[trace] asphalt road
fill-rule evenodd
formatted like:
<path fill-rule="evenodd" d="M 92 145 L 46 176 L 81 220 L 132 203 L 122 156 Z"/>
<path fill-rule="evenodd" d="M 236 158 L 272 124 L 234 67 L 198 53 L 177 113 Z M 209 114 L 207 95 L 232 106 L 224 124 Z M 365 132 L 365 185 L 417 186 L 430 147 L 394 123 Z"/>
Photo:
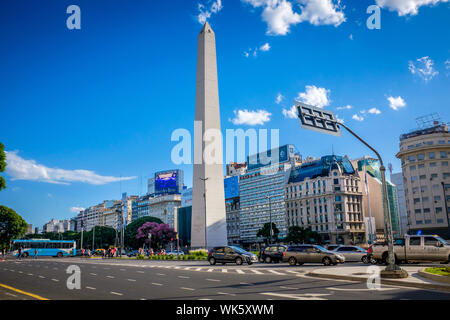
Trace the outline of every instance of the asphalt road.
<path fill-rule="evenodd" d="M 292 300 L 336 300 L 374 299 L 380 300 L 441 299 L 450 300 L 450 293 L 383 285 L 381 290 L 369 290 L 365 283 L 336 280 L 319 279 L 306 276 L 306 272 L 322 267 L 317 265 L 290 267 L 285 264 L 257 264 L 250 266 L 221 265 L 211 266 L 205 261 L 153 261 L 67 258 L 61 259 L 51 258 L 45 259 L 41 258 L 36 260 L 26 259 L 20 261 L 9 259 L 0 262 L 0 300 L 44 299 L 57 300 L 90 300 L 94 299 L 107 300 L 113 299 L 124 300 L 162 299 L 223 300 L 269 300 L 273 299 Z M 69 290 L 67 286 L 67 280 L 71 274 L 67 273 L 67 268 L 72 265 L 78 266 L 81 271 L 81 288 Z"/>

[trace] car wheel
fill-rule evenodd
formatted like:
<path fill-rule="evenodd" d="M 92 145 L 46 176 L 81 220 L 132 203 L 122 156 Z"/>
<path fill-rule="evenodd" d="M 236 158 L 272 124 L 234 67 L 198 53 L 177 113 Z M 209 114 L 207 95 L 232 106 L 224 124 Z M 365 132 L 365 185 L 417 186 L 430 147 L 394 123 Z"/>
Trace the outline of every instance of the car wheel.
<path fill-rule="evenodd" d="M 297 262 L 296 258 L 292 257 L 290 257 L 288 261 L 289 263 L 289 265 L 294 266 L 298 263 Z"/>
<path fill-rule="evenodd" d="M 57 255 L 58 258 L 64 257 L 63 256 L 62 252 L 58 252 Z"/>
<path fill-rule="evenodd" d="M 361 261 L 365 264 L 369 264 L 369 259 L 366 255 L 362 257 Z"/>
<path fill-rule="evenodd" d="M 252 265 L 254 263 L 252 261 L 248 261 L 248 265 Z"/>
<path fill-rule="evenodd" d="M 215 265 L 216 263 L 216 259 L 213 257 L 212 256 L 209 260 L 210 265 Z"/>
<path fill-rule="evenodd" d="M 271 257 L 270 256 L 266 256 L 265 261 L 267 263 L 271 263 L 272 261 Z"/>
<path fill-rule="evenodd" d="M 330 258 L 329 257 L 325 257 L 324 259 L 323 257 L 322 263 L 326 266 L 332 265 L 331 264 L 332 262 Z"/>
<path fill-rule="evenodd" d="M 263 257 L 261 256 L 258 257 L 259 262 L 263 263 L 264 261 Z"/>
<path fill-rule="evenodd" d="M 243 262 L 242 258 L 239 257 L 238 256 L 235 260 L 236 265 L 242 265 Z"/>

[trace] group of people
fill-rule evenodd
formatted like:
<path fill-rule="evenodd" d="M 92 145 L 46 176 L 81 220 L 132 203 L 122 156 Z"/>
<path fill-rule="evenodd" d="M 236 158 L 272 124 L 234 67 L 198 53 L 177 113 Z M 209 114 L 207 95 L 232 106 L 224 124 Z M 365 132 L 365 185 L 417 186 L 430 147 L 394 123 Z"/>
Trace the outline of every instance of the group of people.
<path fill-rule="evenodd" d="M 161 255 L 166 255 L 166 250 L 164 249 L 159 250 L 161 251 L 157 251 L 156 254 L 152 248 L 148 249 L 148 248 L 144 250 L 143 248 L 139 248 L 138 252 L 139 252 L 140 255 L 144 255 L 144 254 L 148 256 Z"/>
<path fill-rule="evenodd" d="M 112 248 L 107 248 L 109 249 L 102 252 L 104 252 L 104 256 L 102 257 L 107 258 L 111 258 L 117 256 L 118 251 L 116 247 Z"/>

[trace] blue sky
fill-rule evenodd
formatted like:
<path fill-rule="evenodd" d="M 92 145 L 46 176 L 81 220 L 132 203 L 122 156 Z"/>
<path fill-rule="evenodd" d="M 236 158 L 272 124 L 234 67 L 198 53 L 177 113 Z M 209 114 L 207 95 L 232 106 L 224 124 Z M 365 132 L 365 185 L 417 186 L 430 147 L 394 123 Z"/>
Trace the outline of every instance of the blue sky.
<path fill-rule="evenodd" d="M 236 128 L 280 128 L 280 144 L 293 143 L 302 155 L 319 157 L 332 152 L 354 158 L 371 153 L 346 133 L 340 138 L 301 130 L 297 119 L 290 118 L 290 110 L 296 98 L 335 111 L 342 120 L 380 151 L 386 163 L 391 162 L 397 172 L 402 170 L 396 156 L 399 135 L 417 127 L 414 118 L 437 111 L 445 122 L 449 121 L 450 55 L 450 10 L 448 2 L 435 0 L 419 7 L 417 0 L 382 0 L 360 1 L 302 0 L 102 1 L 2 0 L 0 4 L 0 104 L 1 126 L 0 139 L 8 152 L 8 170 L 3 174 L 9 187 L 0 193 L 0 203 L 14 209 L 29 222 L 40 227 L 51 218 L 69 218 L 76 215 L 69 210 L 73 207 L 87 207 L 108 199 L 119 199 L 122 192 L 141 194 L 146 191 L 146 180 L 157 170 L 180 168 L 185 170 L 185 184 L 192 186 L 192 168 L 171 163 L 171 133 L 178 128 L 193 129 L 195 103 L 196 43 L 202 22 L 207 18 L 216 35 L 222 130 Z M 381 30 L 369 30 L 366 25 L 368 5 L 381 5 Z M 73 3 L 81 8 L 81 30 L 68 30 L 66 8 Z"/>

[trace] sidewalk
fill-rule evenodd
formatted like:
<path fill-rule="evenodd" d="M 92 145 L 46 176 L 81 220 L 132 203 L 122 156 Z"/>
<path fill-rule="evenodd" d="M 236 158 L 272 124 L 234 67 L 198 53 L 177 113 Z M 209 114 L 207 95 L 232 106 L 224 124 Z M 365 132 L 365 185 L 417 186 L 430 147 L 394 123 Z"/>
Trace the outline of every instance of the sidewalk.
<path fill-rule="evenodd" d="M 406 287 L 410 287 L 433 290 L 450 292 L 450 284 L 434 281 L 423 277 L 419 275 L 419 270 L 423 270 L 423 266 L 400 266 L 409 273 L 409 277 L 402 279 L 381 279 L 381 284 L 394 285 Z M 325 268 L 316 269 L 306 274 L 310 276 L 319 278 L 332 279 L 350 280 L 353 281 L 366 282 L 368 278 L 373 274 L 367 269 L 371 266 L 365 266 L 351 267 L 339 266 L 341 267 Z M 386 266 L 377 266 L 382 270 Z"/>

